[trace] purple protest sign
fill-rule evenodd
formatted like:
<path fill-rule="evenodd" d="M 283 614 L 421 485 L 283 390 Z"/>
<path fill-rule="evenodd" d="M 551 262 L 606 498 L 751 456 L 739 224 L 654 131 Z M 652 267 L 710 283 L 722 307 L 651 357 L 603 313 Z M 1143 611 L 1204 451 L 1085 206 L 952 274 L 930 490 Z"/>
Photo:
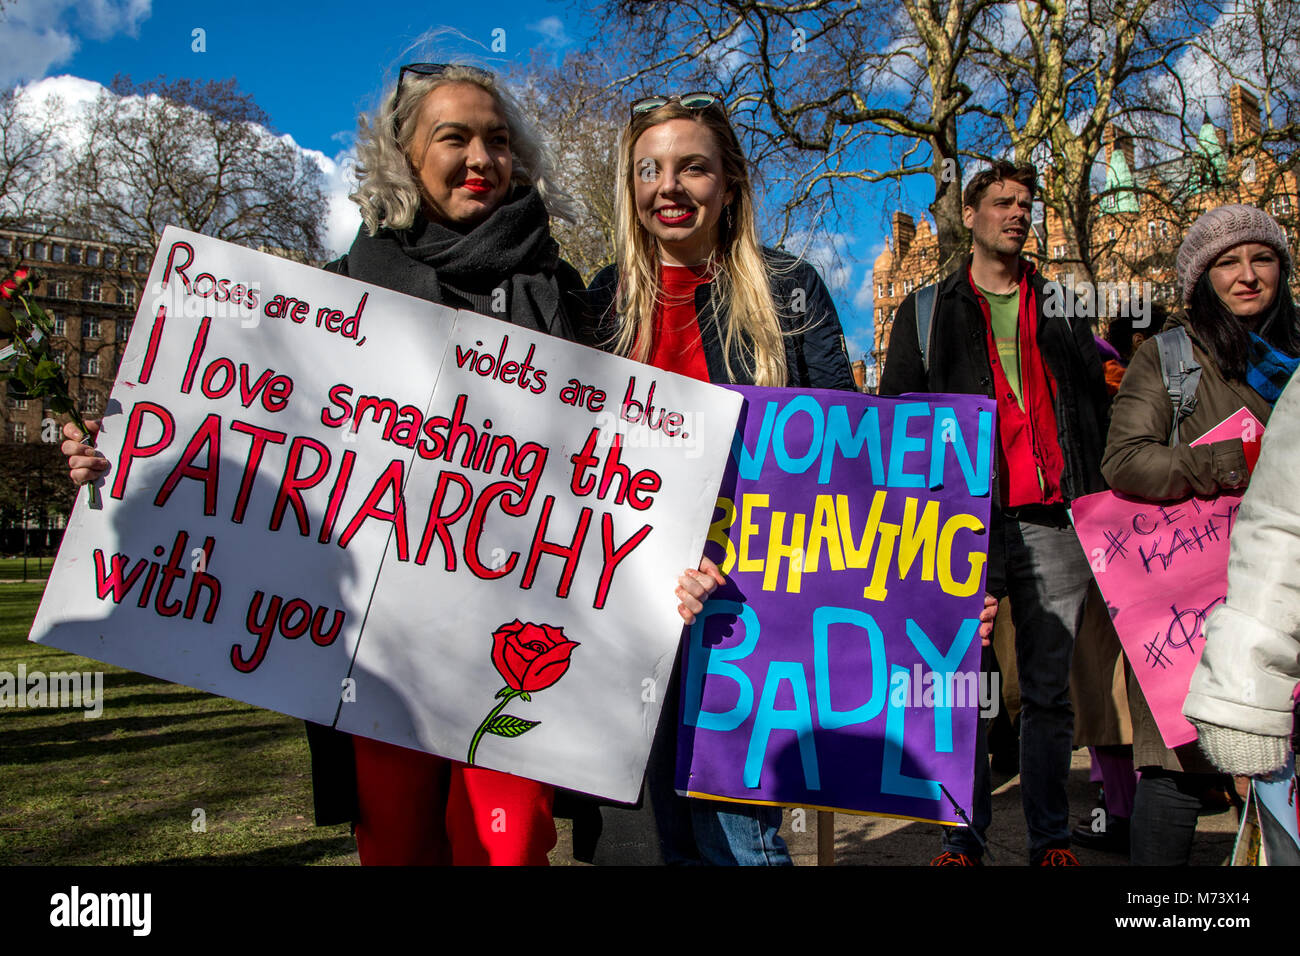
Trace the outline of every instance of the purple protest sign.
<path fill-rule="evenodd" d="M 959 820 L 942 788 L 970 813 L 975 727 L 982 700 L 996 706 L 981 678 L 978 618 L 983 602 L 995 404 L 980 396 L 930 395 L 884 398 L 833 391 L 735 387 L 746 399 L 706 550 L 729 577 L 687 633 L 676 786 L 687 795 L 893 815 L 950 823 Z"/>

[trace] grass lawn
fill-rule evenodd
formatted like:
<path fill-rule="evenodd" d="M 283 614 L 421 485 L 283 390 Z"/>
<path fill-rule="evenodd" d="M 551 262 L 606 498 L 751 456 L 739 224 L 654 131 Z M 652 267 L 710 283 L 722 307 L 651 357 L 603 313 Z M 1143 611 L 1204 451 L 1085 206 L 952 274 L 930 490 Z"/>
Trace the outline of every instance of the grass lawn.
<path fill-rule="evenodd" d="M 103 716 L 87 720 L 80 709 L 0 707 L 0 864 L 345 864 L 355 861 L 355 845 L 346 826 L 315 828 L 311 819 L 311 787 L 307 745 L 301 721 L 31 643 L 26 639 L 44 584 L 0 583 L 0 671 L 16 675 L 20 663 L 28 671 L 103 671 Z M 11 561 L 0 562 L 0 579 L 21 577 L 21 558 L 15 576 Z M 207 832 L 195 832 L 196 810 L 203 810 Z"/>
<path fill-rule="evenodd" d="M 14 580 L 20 582 L 23 578 L 23 557 L 0 557 L 0 582 Z M 54 557 L 28 557 L 27 562 L 27 579 L 43 581 L 47 579 L 54 561 Z"/>

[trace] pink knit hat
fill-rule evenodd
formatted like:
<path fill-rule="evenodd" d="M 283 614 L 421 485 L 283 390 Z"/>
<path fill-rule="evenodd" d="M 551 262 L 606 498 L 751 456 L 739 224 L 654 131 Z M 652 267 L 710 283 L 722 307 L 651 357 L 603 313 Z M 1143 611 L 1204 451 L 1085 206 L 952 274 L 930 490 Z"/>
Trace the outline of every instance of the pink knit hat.
<path fill-rule="evenodd" d="M 1176 267 L 1184 305 L 1189 304 L 1196 284 L 1215 259 L 1228 249 L 1245 242 L 1255 242 L 1270 246 L 1278 253 L 1283 267 L 1289 271 L 1292 262 L 1285 233 L 1273 218 L 1263 211 L 1253 206 L 1232 204 L 1220 206 L 1203 213 L 1189 229 L 1177 253 Z"/>

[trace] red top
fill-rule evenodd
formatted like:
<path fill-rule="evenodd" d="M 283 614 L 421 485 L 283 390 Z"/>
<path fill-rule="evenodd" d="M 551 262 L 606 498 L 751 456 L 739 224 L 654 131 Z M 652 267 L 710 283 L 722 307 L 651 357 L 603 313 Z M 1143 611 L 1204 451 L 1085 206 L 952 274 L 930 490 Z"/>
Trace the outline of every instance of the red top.
<path fill-rule="evenodd" d="M 1060 486 L 1064 463 L 1059 441 L 1054 405 L 1055 384 L 1037 345 L 1037 310 L 1034 291 L 1029 279 L 1033 267 L 1027 263 L 1022 266 L 1020 285 L 1020 306 L 1017 333 L 1019 348 L 1022 403 L 1017 400 L 1004 371 L 992 329 L 989 304 L 968 273 L 968 279 L 984 314 L 987 346 L 998 409 L 999 450 L 1002 465 L 1000 487 L 1003 507 L 1060 503 L 1064 501 Z"/>
<path fill-rule="evenodd" d="M 709 381 L 708 368 L 701 340 L 695 304 L 695 292 L 698 287 L 710 281 L 711 277 L 706 266 L 679 266 L 660 263 L 661 295 L 653 313 L 654 337 L 647 363 L 654 367 L 689 376 L 702 381 Z"/>

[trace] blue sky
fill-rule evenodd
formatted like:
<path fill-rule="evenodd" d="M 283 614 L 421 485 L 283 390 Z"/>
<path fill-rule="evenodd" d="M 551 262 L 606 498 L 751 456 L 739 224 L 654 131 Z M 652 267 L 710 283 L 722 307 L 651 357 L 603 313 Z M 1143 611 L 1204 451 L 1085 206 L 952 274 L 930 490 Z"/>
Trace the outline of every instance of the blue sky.
<path fill-rule="evenodd" d="M 401 63 L 471 54 L 498 66 L 527 61 L 536 47 L 557 51 L 584 39 L 589 28 L 572 4 L 555 0 L 508 0 L 491 4 L 426 4 L 323 0 L 310 4 L 239 0 L 188 4 L 142 0 L 11 0 L 0 28 L 0 82 L 9 85 L 68 75 L 107 85 L 118 72 L 140 81 L 154 78 L 235 79 L 270 117 L 274 128 L 337 165 L 347 157 L 359 112 L 372 108 L 383 85 L 392 79 Z M 862 189 L 851 218 L 858 231 L 815 236 L 808 252 L 831 286 L 855 359 L 871 345 L 871 305 L 867 274 L 885 239 L 880 227 L 886 188 Z M 331 242 L 342 252 L 356 223 L 340 175 L 331 223 Z M 840 255 L 833 269 L 828 254 L 832 246 Z M 504 52 L 491 50 L 494 39 L 505 44 Z"/>

